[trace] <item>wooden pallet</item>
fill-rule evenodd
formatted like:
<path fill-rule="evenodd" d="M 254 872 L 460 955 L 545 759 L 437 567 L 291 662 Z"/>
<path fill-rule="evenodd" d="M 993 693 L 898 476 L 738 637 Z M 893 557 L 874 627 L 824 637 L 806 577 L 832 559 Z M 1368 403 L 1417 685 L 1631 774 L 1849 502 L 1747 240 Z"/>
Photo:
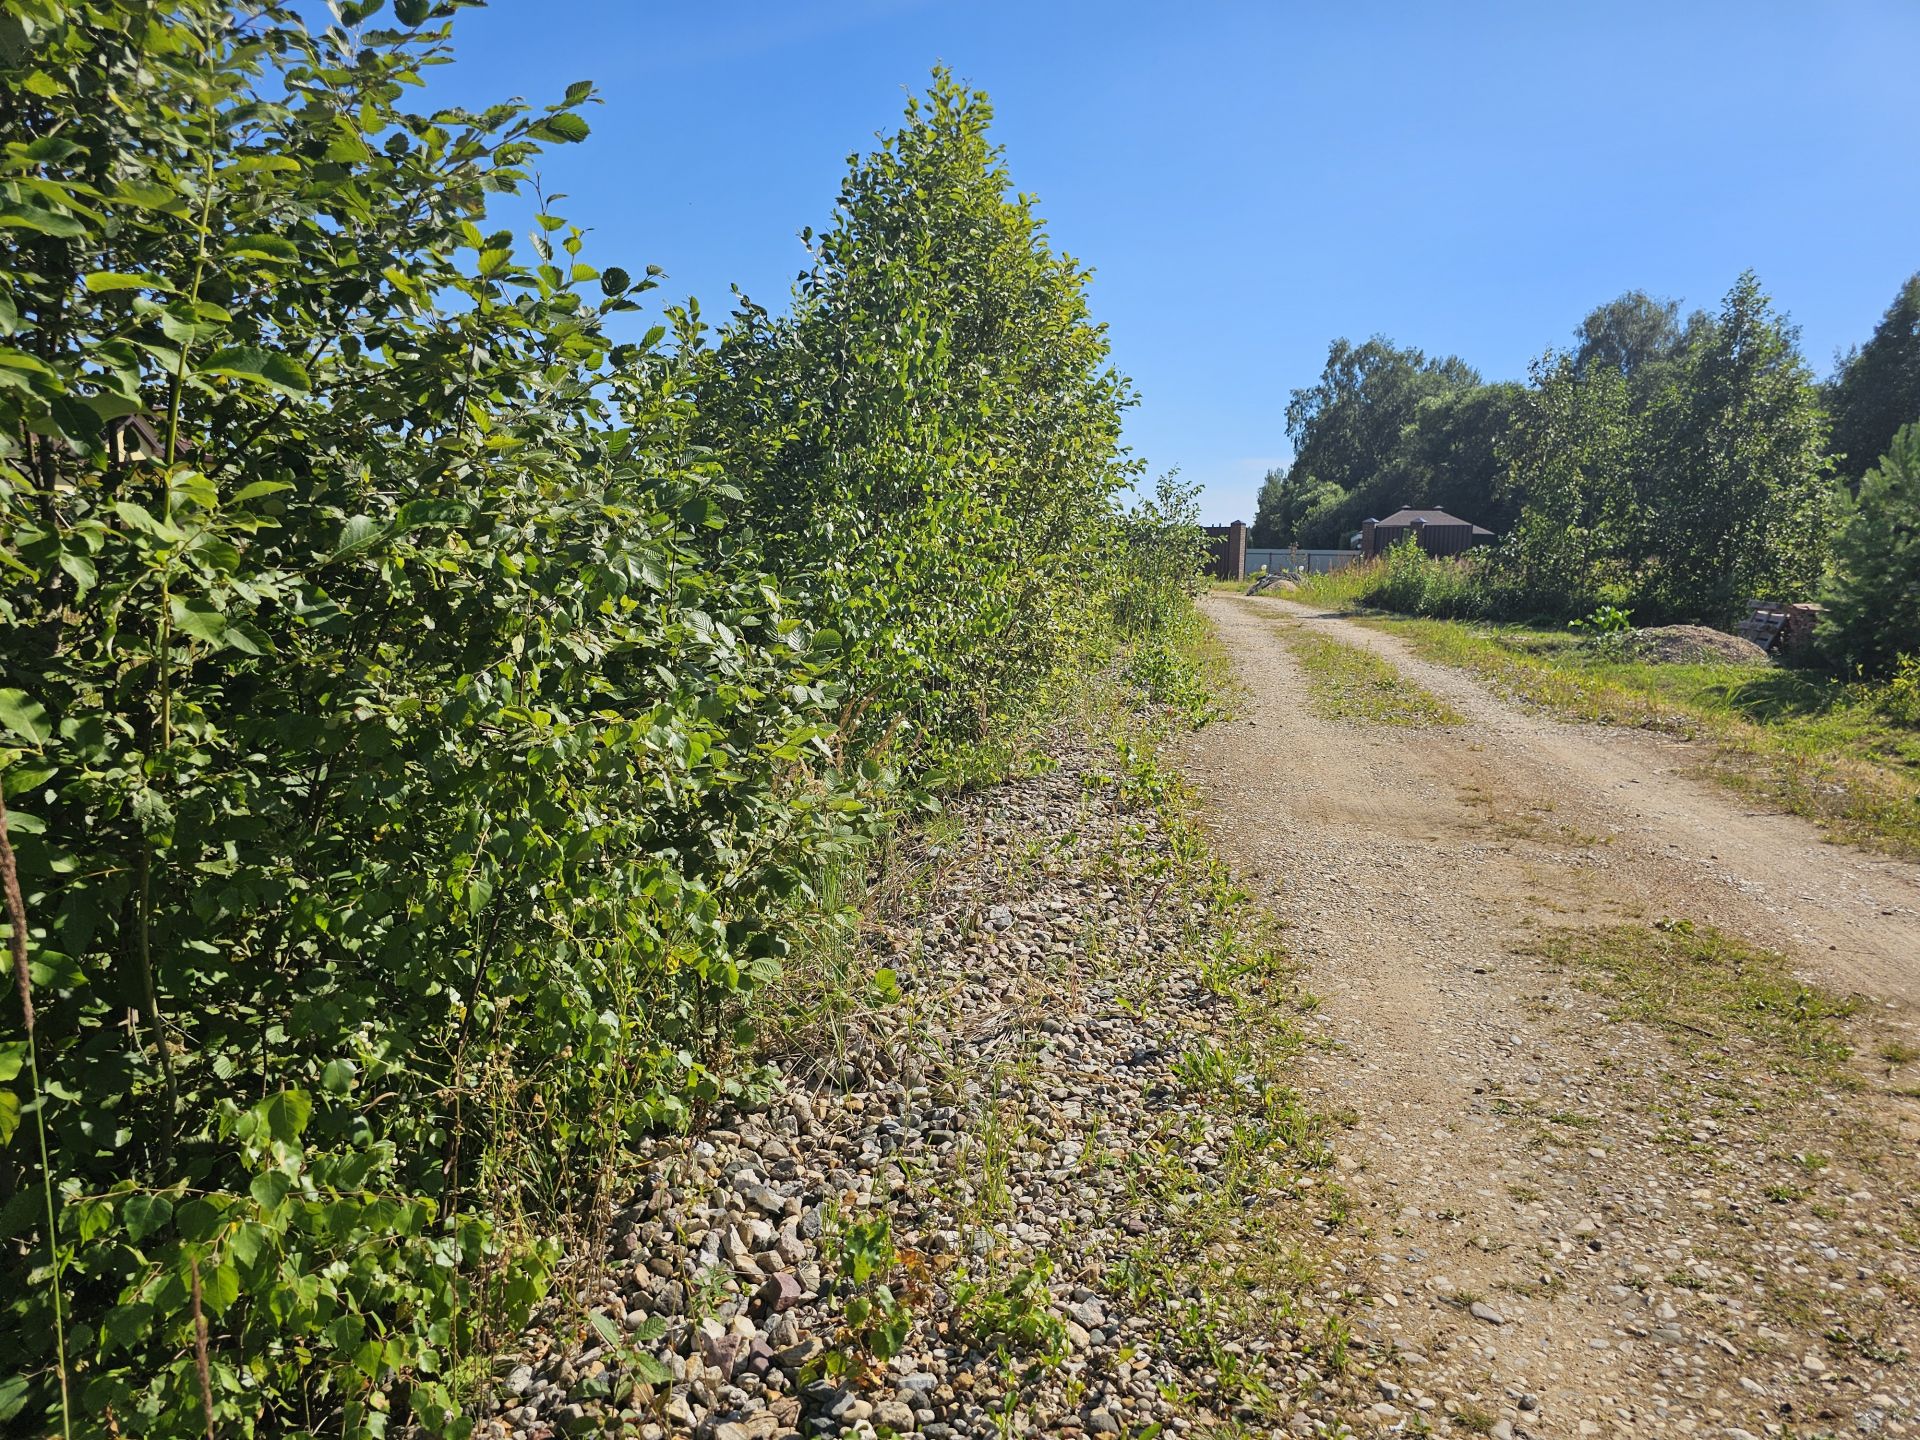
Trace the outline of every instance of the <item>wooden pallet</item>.
<path fill-rule="evenodd" d="M 1736 625 L 1736 634 L 1755 643 L 1771 653 L 1777 647 L 1789 620 L 1787 605 L 1756 602 L 1751 607 L 1748 616 Z"/>
<path fill-rule="evenodd" d="M 1770 653 L 1797 651 L 1810 642 L 1824 608 L 1818 604 L 1752 601 L 1747 618 L 1736 625 L 1736 634 L 1760 645 Z"/>

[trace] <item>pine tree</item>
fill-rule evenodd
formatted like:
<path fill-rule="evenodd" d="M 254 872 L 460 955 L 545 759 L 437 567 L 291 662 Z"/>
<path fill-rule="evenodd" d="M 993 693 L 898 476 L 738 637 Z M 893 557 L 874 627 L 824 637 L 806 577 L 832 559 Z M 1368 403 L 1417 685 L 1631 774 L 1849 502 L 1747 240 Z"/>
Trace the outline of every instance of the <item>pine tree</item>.
<path fill-rule="evenodd" d="M 1892 672 L 1901 654 L 1920 654 L 1920 423 L 1910 423 L 1897 433 L 1887 454 L 1863 477 L 1856 507 L 1834 546 L 1835 571 L 1821 637 L 1826 652 L 1848 668 L 1875 678 Z"/>

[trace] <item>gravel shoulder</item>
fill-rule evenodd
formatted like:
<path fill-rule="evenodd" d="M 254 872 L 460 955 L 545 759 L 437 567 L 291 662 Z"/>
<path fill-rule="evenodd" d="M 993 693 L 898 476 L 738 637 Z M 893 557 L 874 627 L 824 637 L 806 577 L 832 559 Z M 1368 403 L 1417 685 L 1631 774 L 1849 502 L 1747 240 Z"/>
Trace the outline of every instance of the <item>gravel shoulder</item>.
<path fill-rule="evenodd" d="M 796 958 L 789 996 L 805 1014 L 778 1023 L 766 1098 L 716 1113 L 691 1134 L 649 1137 L 636 1147 L 637 1184 L 600 1234 L 575 1238 L 562 1293 L 548 1303 L 477 1406 L 481 1440 L 540 1440 L 557 1435 L 758 1440 L 840 1435 L 953 1437 L 1331 1434 L 1375 1397 L 1364 1271 L 1338 1233 L 1346 1199 L 1332 1179 L 1337 1124 L 1304 1105 L 1294 1083 L 1306 1038 L 1291 970 L 1265 942 L 1245 897 L 1195 840 L 1177 781 L 1136 724 L 1122 747 L 1085 726 L 1055 738 L 1032 773 L 958 799 L 889 861 L 843 949 Z"/>
<path fill-rule="evenodd" d="M 1399 1354 L 1362 1424 L 1506 1435 L 1914 1433 L 1920 1235 L 1915 1068 L 1903 1059 L 1920 999 L 1920 869 L 1822 843 L 1813 828 L 1693 777 L 1699 754 L 1661 736 L 1564 723 L 1496 696 L 1464 674 L 1417 660 L 1390 637 L 1281 599 L 1214 597 L 1202 601 L 1246 688 L 1237 718 L 1201 731 L 1178 747 L 1216 845 L 1288 928 L 1290 947 L 1322 1001 L 1322 1045 L 1305 1059 L 1309 1094 L 1356 1120 L 1341 1146 L 1379 1295 L 1369 1318 L 1381 1349 Z M 1618 1020 L 1582 976 L 1542 954 L 1544 935 L 1669 918 L 1711 925 L 1782 952 L 1810 983 L 1866 998 L 1850 1029 L 1861 1059 L 1840 1082 L 1790 1076 L 1732 1044 L 1689 1055 L 1649 1027 Z M 1457 725 L 1410 729 L 1326 720 L 1307 704 L 1305 678 L 1279 631 L 1297 625 L 1374 653 L 1464 717 Z"/>

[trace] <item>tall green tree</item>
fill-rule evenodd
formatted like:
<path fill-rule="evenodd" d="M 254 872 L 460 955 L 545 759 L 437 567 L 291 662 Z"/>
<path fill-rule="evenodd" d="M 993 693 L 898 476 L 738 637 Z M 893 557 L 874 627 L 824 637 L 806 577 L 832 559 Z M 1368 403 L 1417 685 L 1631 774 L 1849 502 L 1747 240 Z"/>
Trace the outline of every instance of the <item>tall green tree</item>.
<path fill-rule="evenodd" d="M 1598 368 L 1610 369 L 1629 381 L 1672 356 L 1684 337 L 1679 318 L 1679 302 L 1654 298 L 1644 291 L 1635 288 L 1592 310 L 1575 331 L 1576 344 L 1572 356 L 1574 367 L 1582 373 Z"/>
<path fill-rule="evenodd" d="M 1264 484 L 1252 532 L 1258 544 L 1336 546 L 1366 517 L 1418 499 L 1394 494 L 1389 468 L 1400 447 L 1403 429 L 1416 420 L 1422 402 L 1478 386 L 1480 376 L 1458 356 L 1430 359 L 1418 348 L 1398 347 L 1378 335 L 1357 346 L 1345 338 L 1333 341 L 1319 383 L 1293 391 L 1286 411 L 1286 426 L 1296 454 L 1286 473 Z M 1300 501 L 1310 488 L 1323 500 L 1337 489 L 1342 498 L 1332 507 Z"/>
<path fill-rule="evenodd" d="M 1732 620 L 1749 597 L 1802 597 L 1818 592 L 1832 501 L 1824 409 L 1797 344 L 1797 331 L 1774 308 L 1751 271 L 1732 286 L 1711 323 L 1693 328 L 1646 414 L 1646 461 L 1638 467 L 1643 525 L 1640 595 L 1648 608 L 1674 617 L 1722 623 Z"/>
<path fill-rule="evenodd" d="M 1902 286 L 1867 342 L 1843 358 L 1828 393 L 1832 418 L 1832 445 L 1840 475 L 1855 486 L 1878 458 L 1889 452 L 1896 431 L 1920 418 L 1920 274 L 1913 275 Z"/>
<path fill-rule="evenodd" d="M 786 598 L 717 531 L 732 500 L 692 441 L 680 367 L 607 333 L 640 285 L 620 267 L 587 264 L 582 233 L 541 203 L 528 178 L 541 149 L 586 137 L 586 83 L 551 105 L 410 110 L 426 71 L 451 53 L 443 0 L 344 4 L 316 31 L 290 8 L 209 0 L 33 0 L 0 14 L 0 765 L 24 904 L 26 971 L 0 997 L 0 1429 L 119 1436 L 461 1434 L 448 1378 L 493 1326 L 511 1331 L 534 1301 L 561 1212 L 592 1213 L 622 1140 L 722 1093 L 703 1065 L 743 994 L 770 974 L 800 887 L 862 808 L 830 762 L 835 683 Z M 487 223 L 490 200 L 519 194 L 535 217 L 525 244 Z"/>
<path fill-rule="evenodd" d="M 1490 562 L 1502 607 L 1511 613 L 1565 616 L 1584 614 L 1603 599 L 1622 599 L 1633 574 L 1636 540 L 1640 530 L 1634 473 L 1637 431 L 1628 378 L 1618 366 L 1583 364 L 1578 355 L 1550 354 L 1532 363 L 1532 384 L 1499 448 L 1507 466 L 1508 495 L 1521 501 L 1519 518 Z"/>
<path fill-rule="evenodd" d="M 1920 421 L 1901 428 L 1881 461 L 1864 475 L 1855 504 L 1834 546 L 1832 587 L 1827 595 L 1821 637 L 1823 648 L 1844 668 L 1878 678 L 1891 672 L 1901 656 L 1920 655 Z"/>
<path fill-rule="evenodd" d="M 936 70 L 929 93 L 910 100 L 903 126 L 875 152 L 855 159 L 786 318 L 746 303 L 698 363 L 702 440 L 724 458 L 761 530 L 769 563 L 839 631 L 864 734 L 906 723 L 937 761 L 984 736 L 993 717 L 1029 698 L 1071 648 L 1088 610 L 1102 537 L 1095 518 L 1136 471 L 1118 446 L 1122 413 L 1132 402 L 1131 384 L 1111 368 L 1106 330 L 1090 316 L 1087 269 L 1052 248 L 1033 198 L 1015 191 L 1001 149 L 991 141 L 989 99 Z"/>
<path fill-rule="evenodd" d="M 1403 427 L 1397 448 L 1377 484 L 1382 495 L 1409 506 L 1438 508 L 1503 534 L 1515 518 L 1518 506 L 1499 447 L 1515 423 L 1526 389 L 1517 383 L 1505 382 L 1452 390 L 1422 399 L 1409 423 Z"/>

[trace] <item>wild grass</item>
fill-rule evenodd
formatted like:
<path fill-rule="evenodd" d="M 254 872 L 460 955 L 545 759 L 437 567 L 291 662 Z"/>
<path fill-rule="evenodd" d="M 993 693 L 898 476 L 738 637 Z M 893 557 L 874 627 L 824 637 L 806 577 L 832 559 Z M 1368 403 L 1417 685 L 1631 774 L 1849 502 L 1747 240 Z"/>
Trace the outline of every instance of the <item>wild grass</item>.
<path fill-rule="evenodd" d="M 1402 638 L 1424 659 L 1462 668 L 1492 681 L 1508 693 L 1577 719 L 1656 730 L 1706 742 L 1713 752 L 1706 773 L 1728 785 L 1820 823 L 1833 839 L 1908 858 L 1920 858 L 1920 730 L 1892 723 L 1877 706 L 1874 691 L 1802 669 L 1730 664 L 1661 664 L 1630 660 L 1564 632 L 1516 626 L 1477 626 L 1445 621 L 1366 617 L 1363 622 Z"/>
<path fill-rule="evenodd" d="M 1378 581 L 1378 563 L 1357 562 L 1334 571 L 1312 574 L 1301 578 L 1295 591 L 1285 597 L 1301 603 L 1343 610 L 1357 609 L 1365 605 Z"/>
<path fill-rule="evenodd" d="M 1662 1031 L 1687 1056 L 1719 1062 L 1757 1062 L 1781 1076 L 1829 1084 L 1848 1082 L 1852 1049 L 1841 1023 L 1859 1011 L 1858 1000 L 1834 995 L 1797 979 L 1784 956 L 1685 920 L 1668 920 L 1649 926 L 1627 925 L 1552 935 L 1540 947 L 1546 959 L 1574 971 L 1577 984 L 1605 998 L 1611 1019 L 1644 1023 Z"/>
<path fill-rule="evenodd" d="M 1310 697 L 1316 709 L 1330 719 L 1411 728 L 1459 724 L 1463 717 L 1444 702 L 1404 676 L 1394 665 L 1372 653 L 1303 624 L 1290 623 L 1277 627 L 1281 638 L 1307 675 Z"/>

